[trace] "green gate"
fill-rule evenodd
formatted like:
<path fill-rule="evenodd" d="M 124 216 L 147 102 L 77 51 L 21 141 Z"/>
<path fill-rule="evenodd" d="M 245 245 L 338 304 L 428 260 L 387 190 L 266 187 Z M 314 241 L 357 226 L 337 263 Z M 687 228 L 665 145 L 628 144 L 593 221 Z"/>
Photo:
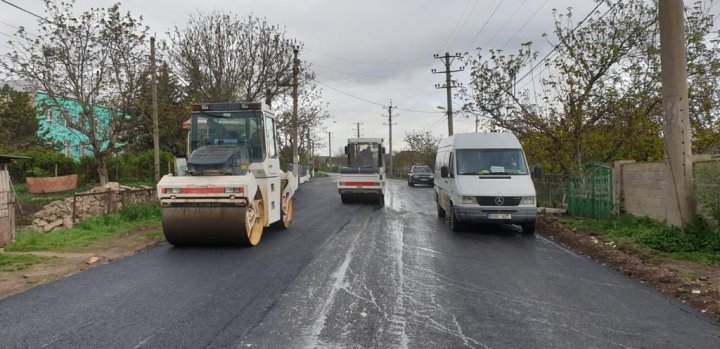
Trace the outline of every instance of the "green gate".
<path fill-rule="evenodd" d="M 579 170 L 580 174 L 570 179 L 568 185 L 568 210 L 570 214 L 580 216 L 592 218 L 602 218 L 612 216 L 613 210 L 612 169 L 610 165 L 602 163 L 590 163 L 585 165 Z"/>

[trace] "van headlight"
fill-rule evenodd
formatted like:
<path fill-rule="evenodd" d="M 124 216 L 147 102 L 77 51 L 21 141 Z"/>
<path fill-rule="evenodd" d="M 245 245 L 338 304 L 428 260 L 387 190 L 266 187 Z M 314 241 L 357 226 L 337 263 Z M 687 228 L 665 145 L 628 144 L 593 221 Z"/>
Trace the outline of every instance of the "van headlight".
<path fill-rule="evenodd" d="M 462 204 L 473 204 L 477 203 L 476 198 L 473 196 L 463 196 L 462 199 Z"/>
<path fill-rule="evenodd" d="M 520 205 L 535 205 L 536 203 L 536 197 L 534 196 L 523 196 L 521 200 Z"/>

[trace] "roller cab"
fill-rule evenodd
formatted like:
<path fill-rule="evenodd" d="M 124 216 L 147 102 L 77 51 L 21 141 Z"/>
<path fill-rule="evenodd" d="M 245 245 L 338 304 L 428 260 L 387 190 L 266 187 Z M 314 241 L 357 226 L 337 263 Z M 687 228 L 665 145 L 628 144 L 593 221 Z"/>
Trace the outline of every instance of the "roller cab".
<path fill-rule="evenodd" d="M 379 138 L 350 138 L 345 149 L 348 165 L 342 168 L 338 178 L 337 187 L 343 203 L 360 200 L 369 201 L 373 201 L 384 206 L 384 197 L 386 184 L 386 180 L 383 155 L 386 149 L 382 146 L 383 139 Z"/>

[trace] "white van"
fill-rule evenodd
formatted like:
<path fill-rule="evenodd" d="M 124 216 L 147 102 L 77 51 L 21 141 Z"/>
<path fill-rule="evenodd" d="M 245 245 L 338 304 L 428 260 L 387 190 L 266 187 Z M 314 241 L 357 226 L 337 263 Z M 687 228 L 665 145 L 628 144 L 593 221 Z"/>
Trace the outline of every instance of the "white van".
<path fill-rule="evenodd" d="M 536 193 L 521 145 L 517 138 L 511 133 L 468 133 L 454 135 L 441 141 L 439 145 L 436 160 L 435 198 L 437 206 L 438 217 L 449 216 L 452 231 L 458 231 L 463 222 L 491 222 L 513 224 L 519 224 L 522 228 L 523 233 L 534 234 L 537 210 L 536 205 Z"/>

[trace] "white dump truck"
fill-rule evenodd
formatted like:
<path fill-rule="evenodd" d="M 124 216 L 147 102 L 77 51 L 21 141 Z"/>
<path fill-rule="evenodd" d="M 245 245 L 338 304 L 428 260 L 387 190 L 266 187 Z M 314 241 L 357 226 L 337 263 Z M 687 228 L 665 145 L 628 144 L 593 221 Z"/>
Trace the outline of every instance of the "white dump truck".
<path fill-rule="evenodd" d="M 254 246 L 260 242 L 264 228 L 274 223 L 282 228 L 288 229 L 293 222 L 294 208 L 293 197 L 298 185 L 297 179 L 292 173 L 281 171 L 276 140 L 274 115 L 259 102 L 241 103 L 213 103 L 193 105 L 190 122 L 188 143 L 187 174 L 177 176 L 167 175 L 162 177 L 157 186 L 157 194 L 161 205 L 163 230 L 166 240 L 173 245 L 194 245 L 221 244 Z"/>
<path fill-rule="evenodd" d="M 384 163 L 384 159 L 385 149 L 382 144 L 383 138 L 350 138 L 345 148 L 345 152 L 347 156 L 347 166 L 341 168 L 340 174 L 338 178 L 337 187 L 343 203 L 347 203 L 352 200 L 363 199 L 368 199 L 384 206 L 384 197 L 386 185 L 386 179 Z"/>

